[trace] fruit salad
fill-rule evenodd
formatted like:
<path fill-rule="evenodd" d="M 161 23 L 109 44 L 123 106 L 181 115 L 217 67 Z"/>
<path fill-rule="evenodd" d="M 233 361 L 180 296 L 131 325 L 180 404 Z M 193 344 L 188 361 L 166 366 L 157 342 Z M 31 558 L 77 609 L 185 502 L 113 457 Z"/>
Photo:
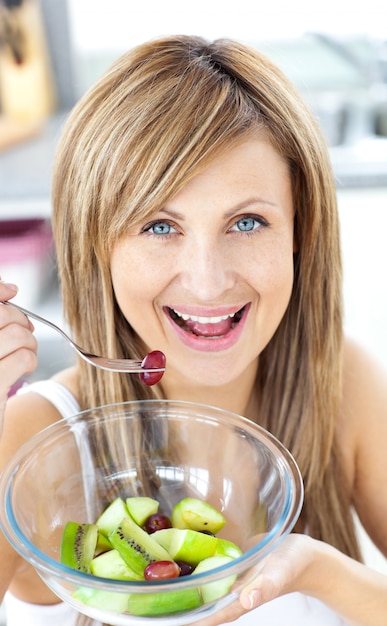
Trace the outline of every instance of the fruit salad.
<path fill-rule="evenodd" d="M 170 517 L 160 511 L 158 500 L 141 496 L 124 499 L 118 497 L 106 508 L 94 523 L 80 523 L 69 520 L 63 531 L 60 554 L 61 562 L 73 569 L 99 577 L 123 581 L 161 581 L 206 572 L 228 563 L 242 554 L 241 550 L 234 542 L 216 536 L 227 522 L 222 513 L 208 503 L 196 498 L 185 498 L 176 504 Z M 128 594 L 109 592 L 102 590 L 80 587 L 73 594 L 74 598 L 85 604 L 119 613 L 128 613 L 139 616 L 157 616 L 195 609 L 206 603 L 212 602 L 228 593 L 236 577 L 229 576 L 225 579 L 196 587 L 172 591 L 141 594 Z"/>

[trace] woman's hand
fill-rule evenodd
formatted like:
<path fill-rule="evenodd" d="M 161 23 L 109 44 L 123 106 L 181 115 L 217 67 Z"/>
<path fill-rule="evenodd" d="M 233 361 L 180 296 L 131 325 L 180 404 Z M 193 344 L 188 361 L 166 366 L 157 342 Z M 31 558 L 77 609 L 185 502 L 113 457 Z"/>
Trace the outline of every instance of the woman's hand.
<path fill-rule="evenodd" d="M 314 561 L 315 555 L 313 546 L 314 542 L 308 536 L 294 534 L 285 538 L 279 546 L 259 563 L 249 577 L 250 582 L 244 586 L 238 599 L 230 605 L 213 616 L 195 623 L 195 626 L 214 626 L 233 621 L 245 613 L 267 602 L 287 593 L 298 591 L 303 591 L 304 580 L 308 578 L 309 565 Z"/>
<path fill-rule="evenodd" d="M 37 365 L 37 343 L 33 333 L 34 327 L 28 318 L 23 314 L 12 307 L 1 304 L 1 303 L 9 300 L 17 294 L 17 286 L 5 283 L 0 281 L 0 434 L 2 429 L 3 415 L 9 392 L 13 384 L 22 376 L 33 371 Z"/>
<path fill-rule="evenodd" d="M 291 534 L 257 566 L 255 575 L 253 580 L 242 589 L 240 596 L 240 604 L 245 610 L 249 610 L 285 594 L 297 591 L 304 592 L 309 591 L 311 570 L 316 558 L 315 542 L 308 536 L 296 534 Z"/>
<path fill-rule="evenodd" d="M 291 534 L 284 539 L 280 545 L 257 565 L 249 583 L 242 590 L 238 600 L 213 616 L 197 622 L 195 626 L 214 626 L 235 620 L 243 614 L 287 593 L 300 592 L 319 599 L 328 606 L 348 623 L 354 626 L 385 626 L 387 611 L 387 577 L 346 556 L 331 546 L 304 535 Z"/>

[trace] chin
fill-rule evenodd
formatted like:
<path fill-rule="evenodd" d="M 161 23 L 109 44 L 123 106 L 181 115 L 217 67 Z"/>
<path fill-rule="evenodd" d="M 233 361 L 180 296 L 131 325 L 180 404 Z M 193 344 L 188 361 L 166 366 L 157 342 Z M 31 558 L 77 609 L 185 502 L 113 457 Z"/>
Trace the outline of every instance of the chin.
<path fill-rule="evenodd" d="M 175 388 L 187 389 L 191 387 L 201 387 L 209 389 L 220 388 L 238 381 L 240 377 L 245 375 L 247 365 L 243 368 L 237 368 L 229 364 L 215 365 L 209 357 L 204 362 L 199 365 L 190 364 L 186 361 L 183 367 L 174 368 L 171 363 L 168 369 L 168 357 L 167 359 L 167 370 L 163 378 L 167 384 L 169 379 Z"/>

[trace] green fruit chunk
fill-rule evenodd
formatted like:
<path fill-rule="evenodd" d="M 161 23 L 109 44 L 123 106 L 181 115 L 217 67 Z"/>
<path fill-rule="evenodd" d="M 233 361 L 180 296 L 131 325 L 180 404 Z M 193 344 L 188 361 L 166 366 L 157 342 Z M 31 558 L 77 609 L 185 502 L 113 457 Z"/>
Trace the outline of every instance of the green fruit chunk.
<path fill-rule="evenodd" d="M 162 529 L 152 533 L 152 538 L 164 548 L 170 554 L 170 545 L 176 529 L 172 528 L 168 528 L 166 529 Z"/>
<path fill-rule="evenodd" d="M 101 533 L 107 537 L 120 523 L 123 518 L 128 516 L 128 511 L 124 501 L 119 497 L 118 497 L 107 507 L 97 519 L 96 524 Z"/>
<path fill-rule="evenodd" d="M 130 515 L 139 526 L 143 526 L 148 518 L 158 512 L 159 505 L 158 501 L 149 497 L 143 496 L 134 496 L 126 499 L 126 505 Z"/>
<path fill-rule="evenodd" d="M 108 591 L 101 589 L 95 589 L 83 587 L 80 587 L 72 594 L 74 599 L 84 604 L 104 611 L 109 611 L 115 613 L 125 613 L 128 609 L 128 604 L 129 594 Z"/>
<path fill-rule="evenodd" d="M 221 538 L 217 538 L 217 544 L 214 556 L 228 556 L 232 558 L 237 558 L 243 554 L 242 550 L 236 544 L 229 540 Z"/>
<path fill-rule="evenodd" d="M 185 589 L 173 592 L 142 594 L 135 594 L 130 596 L 128 602 L 128 609 L 131 614 L 137 616 L 151 617 L 172 614 L 197 609 L 202 603 L 201 596 L 198 590 L 194 589 Z"/>
<path fill-rule="evenodd" d="M 233 558 L 237 558 L 243 554 L 242 550 L 233 542 L 226 539 L 215 537 L 216 540 L 214 556 L 228 556 Z M 160 545 L 166 549 L 168 553 L 172 556 L 171 552 L 175 550 L 175 548 L 171 548 L 171 543 L 173 538 L 176 534 L 176 530 L 181 531 L 184 529 L 178 529 L 170 528 L 168 529 L 163 529 L 152 534 L 152 536 Z"/>
<path fill-rule="evenodd" d="M 112 549 L 112 547 L 108 539 L 99 530 L 98 532 L 98 536 L 97 543 L 95 551 L 95 556 L 96 556 L 105 552 Z"/>
<path fill-rule="evenodd" d="M 62 536 L 60 551 L 60 557 L 61 563 L 76 570 L 90 574 L 90 563 L 94 556 L 98 537 L 98 527 L 94 524 L 80 523 L 69 521 L 65 526 Z"/>
<path fill-rule="evenodd" d="M 213 506 L 205 502 L 195 498 L 185 498 L 176 504 L 172 512 L 171 520 L 173 527 L 184 529 L 188 528 L 194 530 L 201 531 L 206 530 L 216 534 L 225 525 L 226 520 L 222 514 Z"/>
<path fill-rule="evenodd" d="M 174 529 L 169 529 L 171 534 L 168 552 L 173 560 L 181 560 L 195 566 L 202 560 L 214 555 L 217 543 L 217 538 L 191 529 Z"/>
<path fill-rule="evenodd" d="M 117 550 L 112 549 L 94 558 L 90 564 L 90 570 L 93 575 L 100 577 L 118 580 L 144 580 L 144 576 L 140 576 L 129 567 L 122 558 Z"/>
<path fill-rule="evenodd" d="M 234 574 L 223 579 L 201 585 L 200 590 L 202 597 L 204 603 L 210 603 L 222 597 L 228 593 L 236 579 Z M 197 566 L 193 572 L 193 575 L 205 572 L 222 566 L 234 560 L 232 557 L 224 556 L 213 556 L 201 561 Z"/>
<path fill-rule="evenodd" d="M 145 568 L 151 561 L 168 560 L 172 560 L 168 552 L 130 518 L 126 516 L 112 533 L 109 534 L 108 538 L 114 548 L 119 552 L 121 557 L 126 563 L 137 575 L 142 576 Z"/>

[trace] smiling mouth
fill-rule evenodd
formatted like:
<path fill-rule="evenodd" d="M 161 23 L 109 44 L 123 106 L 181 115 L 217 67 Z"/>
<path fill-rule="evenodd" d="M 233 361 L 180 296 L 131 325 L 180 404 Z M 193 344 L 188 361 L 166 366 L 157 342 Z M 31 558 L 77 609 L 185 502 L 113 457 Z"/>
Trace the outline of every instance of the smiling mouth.
<path fill-rule="evenodd" d="M 228 333 L 235 328 L 242 318 L 246 308 L 246 304 L 234 314 L 219 316 L 208 317 L 192 315 L 181 313 L 167 306 L 167 311 L 173 322 L 186 332 L 197 336 L 212 339 L 218 339 L 223 337 Z"/>

